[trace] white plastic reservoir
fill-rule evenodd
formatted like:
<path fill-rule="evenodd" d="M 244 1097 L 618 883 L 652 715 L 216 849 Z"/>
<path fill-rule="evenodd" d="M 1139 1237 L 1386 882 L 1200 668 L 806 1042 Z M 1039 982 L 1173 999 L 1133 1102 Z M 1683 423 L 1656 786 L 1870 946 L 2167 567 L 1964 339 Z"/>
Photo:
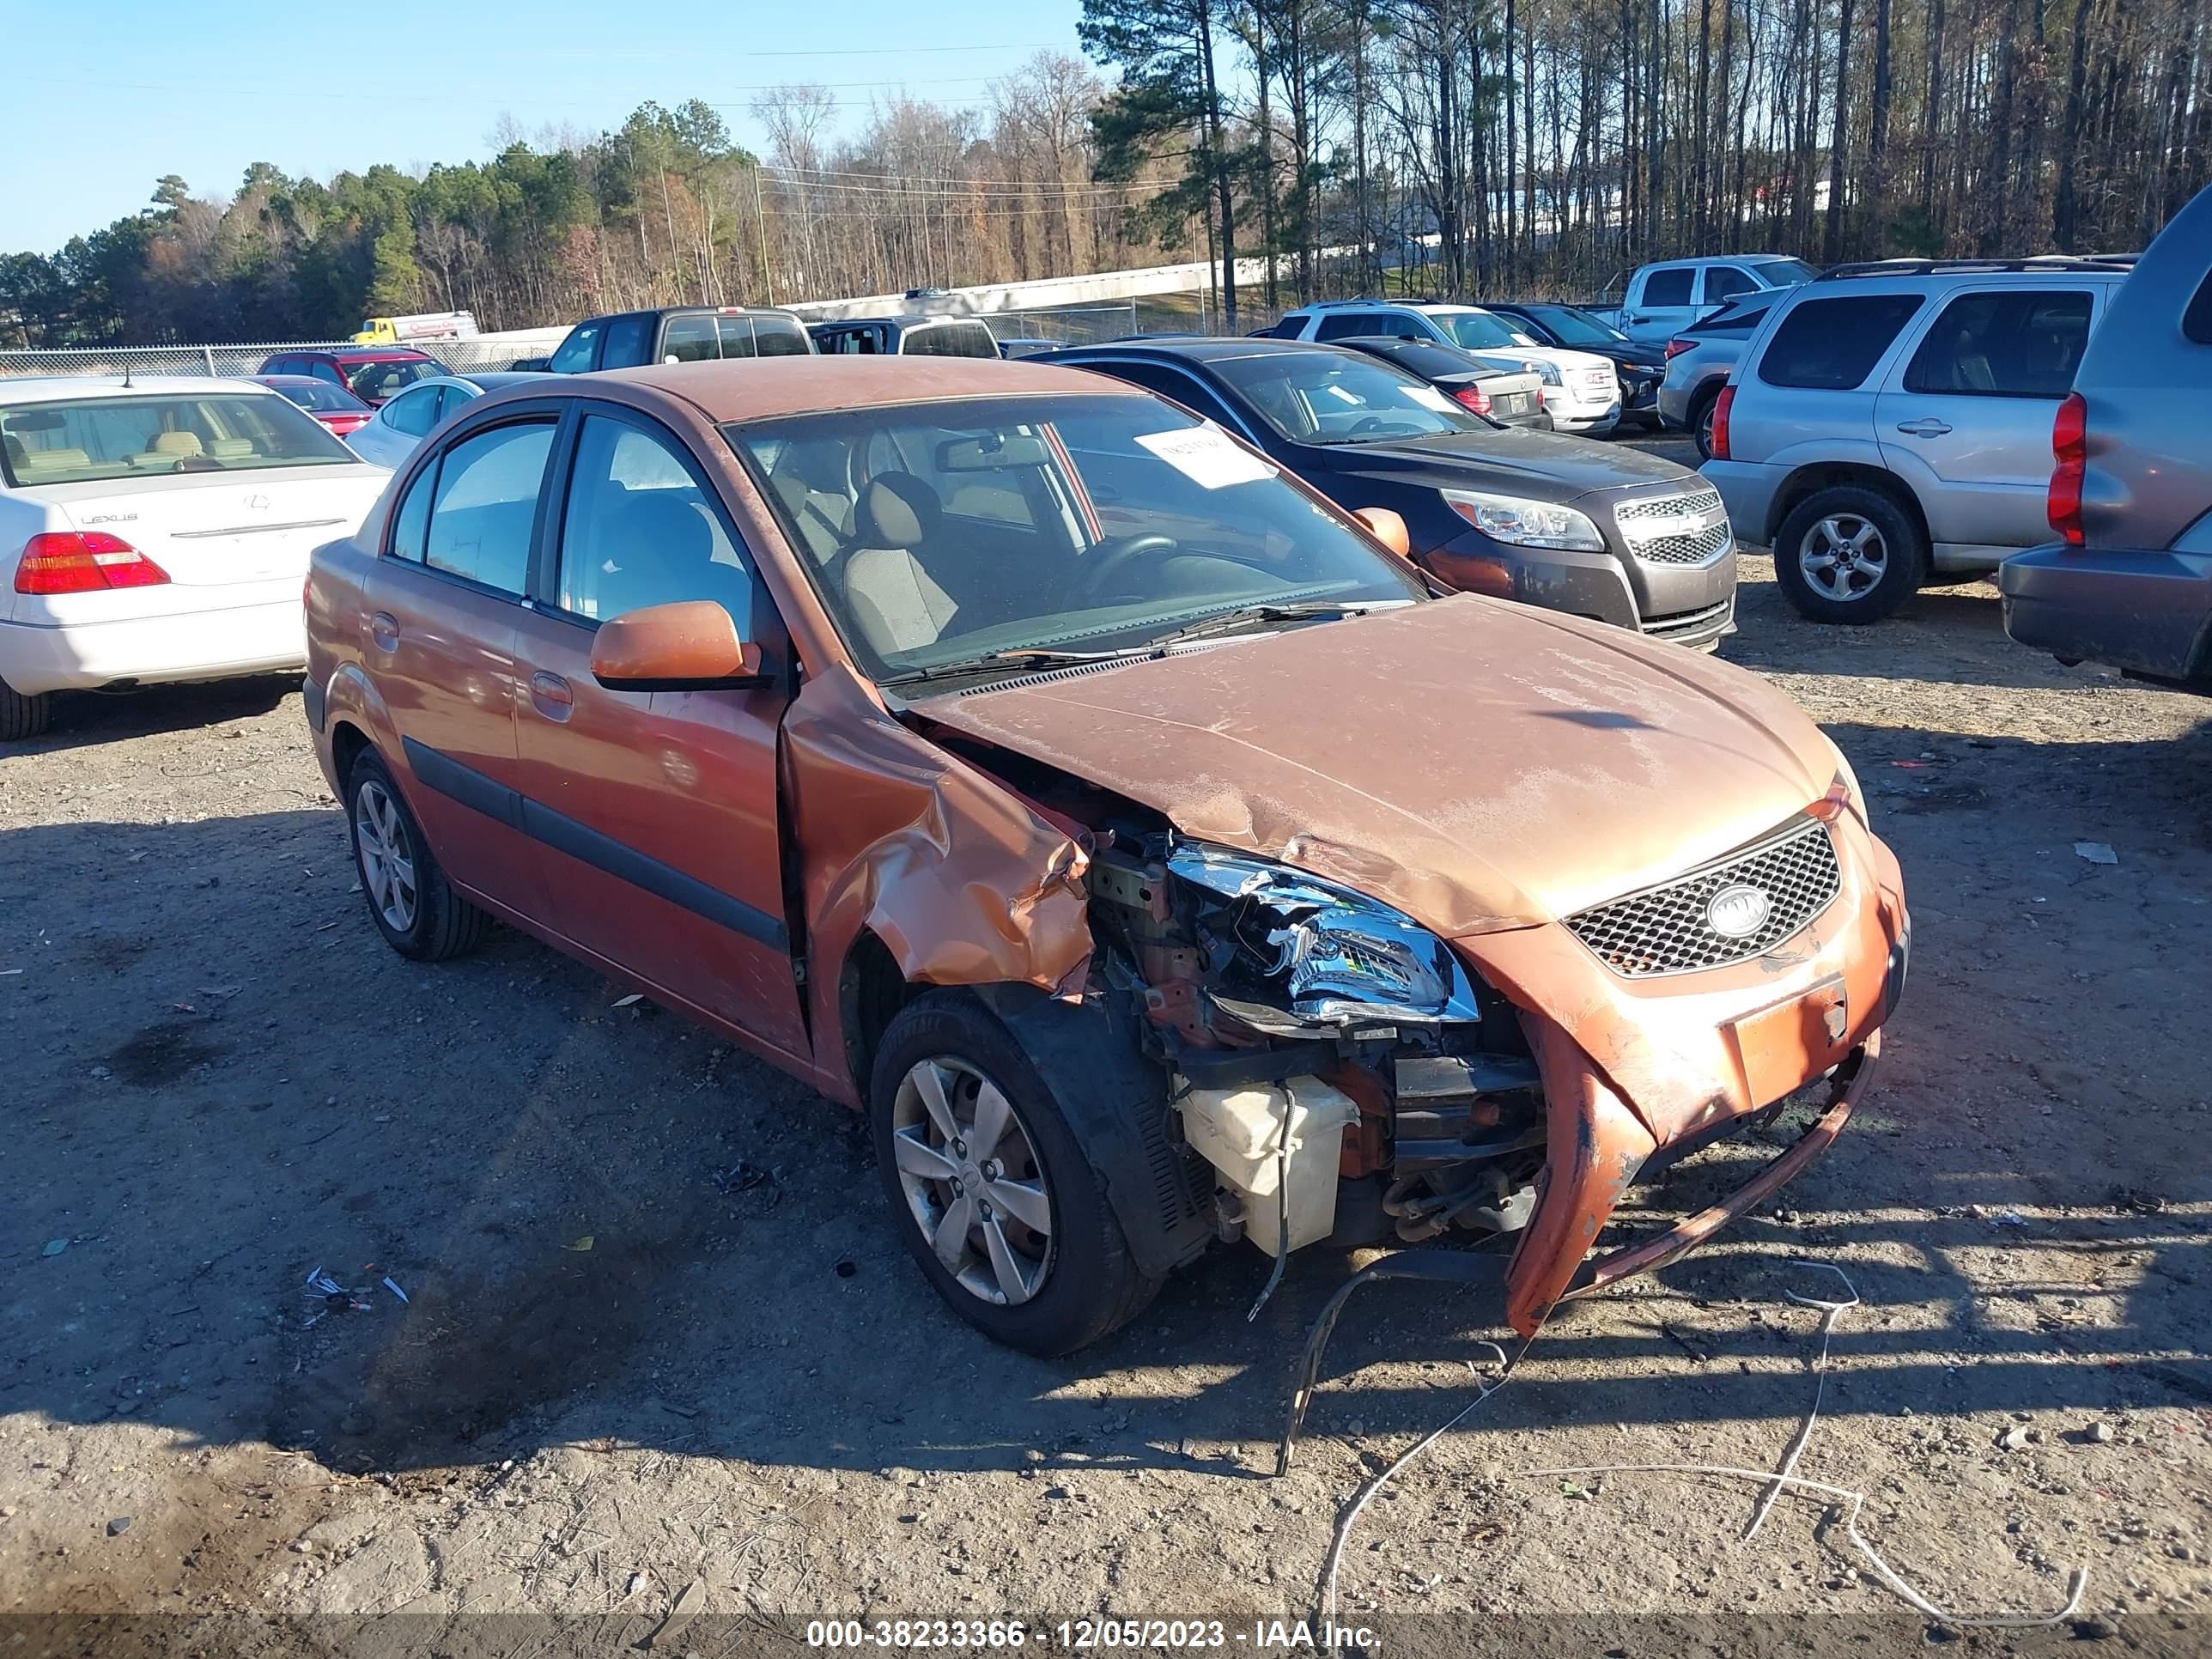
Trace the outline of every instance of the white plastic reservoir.
<path fill-rule="evenodd" d="M 1251 1085 L 1226 1089 L 1192 1089 L 1179 1103 L 1187 1142 L 1218 1170 L 1224 1184 L 1238 1194 L 1245 1205 L 1247 1237 L 1273 1256 L 1285 1249 L 1278 1182 L 1287 1168 L 1288 1249 L 1294 1250 L 1327 1237 L 1334 1229 L 1343 1131 L 1358 1120 L 1358 1106 L 1348 1096 L 1315 1077 L 1304 1076 L 1281 1085 Z M 1282 1155 L 1287 1133 L 1287 1160 Z"/>

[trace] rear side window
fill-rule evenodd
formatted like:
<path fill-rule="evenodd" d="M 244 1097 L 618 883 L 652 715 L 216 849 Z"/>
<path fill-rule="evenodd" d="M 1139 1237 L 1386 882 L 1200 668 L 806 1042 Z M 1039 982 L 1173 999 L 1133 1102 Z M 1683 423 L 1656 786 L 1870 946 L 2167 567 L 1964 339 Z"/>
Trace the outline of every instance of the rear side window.
<path fill-rule="evenodd" d="M 1717 335 L 1729 337 L 1747 337 L 1761 324 L 1774 301 L 1770 299 L 1763 302 L 1739 303 L 1689 326 L 1683 332 L 1701 335 Z"/>
<path fill-rule="evenodd" d="M 555 428 L 549 422 L 501 426 L 474 434 L 447 448 L 441 458 L 425 544 L 424 562 L 428 566 L 518 596 L 525 591 L 535 510 Z"/>
<path fill-rule="evenodd" d="M 2069 390 L 2088 335 L 2093 300 L 2087 291 L 1970 293 L 1953 299 L 1932 324 L 1907 369 L 1904 382 L 1906 391 L 1918 393 L 2060 398 Z"/>
<path fill-rule="evenodd" d="M 1862 385 L 1905 324 L 1923 307 L 1923 297 L 1911 295 L 1878 295 L 1810 299 L 1798 304 L 1785 315 L 1767 343 L 1758 369 L 1760 380 L 1770 385 L 1802 389 L 1851 390 Z"/>
<path fill-rule="evenodd" d="M 784 317 L 758 317 L 754 319 L 756 354 L 762 357 L 812 355 L 811 341 L 803 325 L 795 319 Z"/>
<path fill-rule="evenodd" d="M 550 359 L 550 367 L 554 371 L 566 373 L 587 372 L 593 368 L 597 344 L 605 326 L 603 322 L 592 321 L 580 324 L 573 328 Z"/>
<path fill-rule="evenodd" d="M 402 434 L 418 437 L 427 434 L 437 421 L 441 387 L 424 387 L 409 391 L 387 404 L 382 416 L 384 422 Z"/>
<path fill-rule="evenodd" d="M 1707 269 L 1705 277 L 1704 299 L 1706 303 L 1718 303 L 1734 295 L 1757 289 L 1758 283 L 1746 272 L 1732 266 L 1718 266 Z"/>
<path fill-rule="evenodd" d="M 973 358 L 997 358 L 995 343 L 982 324 L 964 322 L 921 328 L 908 333 L 902 346 L 905 355 L 926 355 Z"/>
<path fill-rule="evenodd" d="M 1695 271 L 1690 267 L 1664 269 L 1653 271 L 1647 276 L 1641 304 L 1652 307 L 1673 307 L 1691 305 Z"/>
<path fill-rule="evenodd" d="M 2184 336 L 2195 343 L 2212 345 L 2212 274 L 2209 274 L 2196 292 L 2184 313 L 2182 326 Z"/>
<path fill-rule="evenodd" d="M 691 314 L 670 317 L 664 326 L 659 362 L 675 362 L 714 360 L 720 356 L 714 317 L 708 315 Z"/>

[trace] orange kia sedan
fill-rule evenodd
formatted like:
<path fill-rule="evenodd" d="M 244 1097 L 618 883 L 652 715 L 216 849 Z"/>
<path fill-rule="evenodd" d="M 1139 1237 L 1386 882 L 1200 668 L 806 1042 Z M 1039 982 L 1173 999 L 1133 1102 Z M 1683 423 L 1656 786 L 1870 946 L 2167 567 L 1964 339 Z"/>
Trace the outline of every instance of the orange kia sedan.
<path fill-rule="evenodd" d="M 954 1310 L 998 1340 L 1038 1353 L 1070 1351 L 1129 1320 L 1172 1270 L 1224 1240 L 1267 1252 L 1472 1229 L 1516 1235 L 1504 1279 L 1510 1322 L 1529 1334 L 1559 1302 L 1688 1249 L 1794 1174 L 1837 1135 L 1865 1085 L 1905 976 L 1910 930 L 1899 870 L 1840 752 L 1787 698 L 1757 677 L 1599 623 L 1428 586 L 1388 513 L 1349 516 L 1219 428 L 1116 381 L 1016 362 L 848 358 L 657 367 L 514 387 L 473 402 L 422 442 L 355 536 L 318 550 L 308 586 L 307 710 L 324 771 L 345 807 L 371 919 L 394 950 L 428 961 L 464 951 L 501 920 L 637 988 L 869 1115 L 886 1197 L 919 1267 Z M 1671 1231 L 1592 1255 L 1622 1192 L 1646 1164 L 1767 1118 L 1810 1084 L 1816 1116 L 1745 1188 Z"/>

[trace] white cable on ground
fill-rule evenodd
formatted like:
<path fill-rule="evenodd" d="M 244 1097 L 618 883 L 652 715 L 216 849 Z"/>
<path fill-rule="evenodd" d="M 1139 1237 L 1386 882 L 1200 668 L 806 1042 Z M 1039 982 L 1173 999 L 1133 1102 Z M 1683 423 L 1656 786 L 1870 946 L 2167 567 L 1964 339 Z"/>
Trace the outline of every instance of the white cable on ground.
<path fill-rule="evenodd" d="M 1832 1334 L 1843 1312 L 1862 1304 L 1854 1285 L 1843 1270 L 1832 1264 L 1798 1258 L 1791 1265 L 1818 1267 L 1836 1273 L 1850 1296 L 1848 1302 L 1832 1302 L 1784 1291 L 1790 1302 L 1823 1310 L 1814 1405 L 1785 1453 L 1779 1471 L 1769 1473 L 1725 1466 L 1691 1463 L 1629 1464 L 1524 1470 L 1524 1479 L 1636 1473 L 1698 1474 L 1759 1481 L 1766 1486 L 1750 1523 L 1737 1542 L 1747 1542 L 1761 1526 L 1777 1498 L 1786 1488 L 1844 1500 L 1850 1505 L 1845 1518 L 1846 1534 L 1878 1578 L 1905 1601 L 1938 1624 L 1959 1629 L 2014 1629 L 2047 1627 L 2065 1621 L 2077 1611 L 2086 1586 L 2086 1567 L 2077 1567 L 2069 1576 L 2068 1601 L 2051 1614 L 2004 1613 L 1968 1616 L 1954 1613 L 1922 1596 L 1875 1550 L 1859 1531 L 1856 1522 L 1867 1499 L 1863 1492 L 1803 1479 L 1794 1472 L 1820 1415 Z"/>
<path fill-rule="evenodd" d="M 1818 1419 L 1823 1399 L 1832 1334 L 1842 1313 L 1860 1304 L 1860 1299 L 1849 1277 L 1834 1264 L 1797 1258 L 1790 1265 L 1818 1267 L 1834 1273 L 1843 1283 L 1850 1298 L 1845 1302 L 1826 1301 L 1785 1291 L 1784 1295 L 1792 1303 L 1824 1310 L 1824 1317 L 1820 1328 L 1820 1349 L 1815 1364 L 1816 1389 L 1812 1407 L 1786 1451 L 1778 1475 L 1784 1480 L 1795 1474 L 1798 1461 Z M 1757 1534 L 1783 1489 L 1778 1480 L 1762 1494 L 1749 1523 L 1738 1541 L 1747 1543 Z"/>
<path fill-rule="evenodd" d="M 1465 1419 L 1505 1384 L 1528 1345 L 1526 1341 L 1510 1360 L 1498 1345 L 1485 1340 L 1478 1344 L 1494 1353 L 1501 1368 L 1497 1381 L 1486 1386 L 1470 1362 L 1469 1368 L 1480 1393 L 1456 1414 L 1421 1437 L 1387 1465 L 1356 1496 L 1337 1523 L 1323 1566 L 1323 1615 L 1333 1621 L 1337 1607 L 1337 1580 L 1343 1551 L 1360 1513 L 1376 1493 L 1437 1440 Z"/>
<path fill-rule="evenodd" d="M 1732 1467 L 1692 1463 L 1656 1463 L 1589 1466 L 1522 1471 L 1523 1479 L 1636 1473 L 1698 1474 L 1772 1483 L 1847 1501 L 1850 1506 L 1846 1519 L 1846 1534 L 1884 1583 L 1906 1602 L 1937 1623 L 1954 1628 L 2033 1628 L 2054 1626 L 2071 1617 L 2078 1609 L 2086 1583 L 2086 1568 L 2076 1567 L 2069 1577 L 2069 1599 L 2062 1607 L 2048 1614 L 2014 1613 L 1964 1616 L 1938 1607 L 1918 1594 L 1879 1554 L 1857 1530 L 1856 1519 L 1866 1500 L 1864 1493 L 1795 1476 Z"/>

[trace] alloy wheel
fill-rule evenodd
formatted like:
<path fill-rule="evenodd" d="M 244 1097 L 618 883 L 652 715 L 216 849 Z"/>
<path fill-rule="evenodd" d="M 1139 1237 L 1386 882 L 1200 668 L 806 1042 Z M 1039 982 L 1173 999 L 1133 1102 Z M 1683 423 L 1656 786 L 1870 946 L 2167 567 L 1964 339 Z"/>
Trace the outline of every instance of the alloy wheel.
<path fill-rule="evenodd" d="M 1868 519 L 1845 512 L 1816 520 L 1802 539 L 1798 555 L 1799 568 L 1813 589 L 1829 600 L 1847 603 L 1864 599 L 1889 572 L 1889 550 L 1880 529 Z"/>
<path fill-rule="evenodd" d="M 900 1082 L 892 1108 L 892 1145 L 899 1180 L 915 1223 L 943 1267 L 969 1292 L 985 1303 L 1012 1307 L 1037 1295 L 1053 1266 L 1054 1218 L 1048 1188 L 1030 1135 L 1003 1091 L 973 1065 L 947 1054 L 917 1061 Z"/>
<path fill-rule="evenodd" d="M 406 934 L 414 927 L 418 901 L 415 855 L 410 834 L 394 801 L 380 781 L 365 781 L 356 793 L 354 825 L 364 886 L 379 915 L 395 933 Z"/>

